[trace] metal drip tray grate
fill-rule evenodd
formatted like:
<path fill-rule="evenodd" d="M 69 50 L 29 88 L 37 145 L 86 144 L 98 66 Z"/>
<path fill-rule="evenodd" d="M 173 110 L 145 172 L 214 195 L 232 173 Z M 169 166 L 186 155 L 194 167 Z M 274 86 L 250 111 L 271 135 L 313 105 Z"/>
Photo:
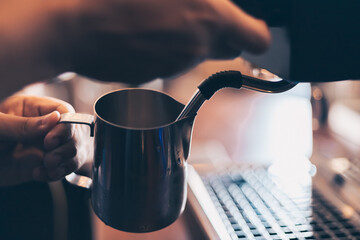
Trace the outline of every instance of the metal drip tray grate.
<path fill-rule="evenodd" d="M 352 224 L 349 219 L 344 218 L 341 213 L 316 190 L 309 188 L 302 191 L 300 195 L 292 196 L 284 192 L 273 180 L 265 169 L 251 169 L 238 171 L 222 175 L 211 175 L 202 178 L 206 187 L 229 233 L 233 239 L 339 239 L 343 240 L 347 239 L 360 239 L 360 228 Z"/>

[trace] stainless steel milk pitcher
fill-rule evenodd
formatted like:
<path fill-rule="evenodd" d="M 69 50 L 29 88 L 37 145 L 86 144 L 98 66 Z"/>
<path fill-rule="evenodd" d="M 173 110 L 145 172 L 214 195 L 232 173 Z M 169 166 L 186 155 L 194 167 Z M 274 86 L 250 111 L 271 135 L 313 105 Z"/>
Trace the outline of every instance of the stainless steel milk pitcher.
<path fill-rule="evenodd" d="M 292 88 L 297 84 L 284 79 L 279 81 L 268 81 L 243 75 L 238 71 L 223 71 L 210 76 L 198 86 L 198 90 L 186 106 L 167 95 L 157 91 L 142 89 L 127 89 L 111 92 L 99 98 L 94 105 L 95 118 L 88 114 L 63 114 L 61 122 L 82 123 L 90 125 L 91 133 L 95 137 L 94 148 L 94 157 L 92 182 L 87 185 L 91 190 L 91 200 L 93 209 L 100 219 L 110 226 L 120 230 L 132 232 L 149 232 L 163 228 L 175 221 L 184 209 L 186 200 L 187 159 L 189 155 L 193 122 L 197 112 L 205 100 L 209 100 L 216 91 L 226 87 L 237 88 L 246 88 L 262 92 L 273 93 L 286 91 Z M 66 177 L 70 182 L 85 185 L 76 180 L 80 177 L 73 173 Z"/>
<path fill-rule="evenodd" d="M 194 115 L 178 121 L 174 121 L 185 106 L 162 92 L 143 89 L 125 89 L 108 93 L 98 99 L 94 106 L 95 118 L 88 114 L 63 114 L 61 122 L 89 124 L 93 130 L 94 140 L 94 161 L 92 171 L 92 181 L 90 185 L 92 207 L 97 216 L 106 224 L 119 230 L 131 232 L 148 232 L 157 230 L 167 226 L 176 220 L 183 211 L 186 203 L 187 177 L 187 164 L 186 160 L 189 154 Z M 78 177 L 73 173 L 66 178 L 73 182 Z"/>

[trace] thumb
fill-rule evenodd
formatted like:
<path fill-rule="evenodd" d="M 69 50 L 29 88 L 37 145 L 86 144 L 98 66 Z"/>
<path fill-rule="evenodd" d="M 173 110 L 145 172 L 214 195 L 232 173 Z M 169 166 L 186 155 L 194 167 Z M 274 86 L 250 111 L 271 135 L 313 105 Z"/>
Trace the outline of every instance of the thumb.
<path fill-rule="evenodd" d="M 43 136 L 56 125 L 60 118 L 60 113 L 56 111 L 43 116 L 35 117 L 22 117 L 16 116 L 0 113 L 0 140 L 7 141 L 27 141 Z"/>

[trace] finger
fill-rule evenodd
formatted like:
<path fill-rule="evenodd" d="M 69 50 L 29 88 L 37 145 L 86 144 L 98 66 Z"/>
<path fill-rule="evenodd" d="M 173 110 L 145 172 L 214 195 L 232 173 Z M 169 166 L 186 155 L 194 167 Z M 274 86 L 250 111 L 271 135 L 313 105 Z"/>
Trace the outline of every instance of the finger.
<path fill-rule="evenodd" d="M 44 116 L 38 117 L 21 117 L 0 113 L 0 140 L 3 140 L 22 141 L 20 142 L 32 140 L 43 136 L 51 129 L 56 125 L 60 118 L 59 112 L 55 111 L 51 113 Z"/>
<path fill-rule="evenodd" d="M 53 151 L 45 154 L 43 162 L 43 166 L 38 168 L 34 169 L 33 174 L 33 178 L 38 181 L 55 181 L 60 179 L 79 168 L 80 164 L 76 157 L 77 151 L 74 141 L 70 140 L 67 143 Z"/>
<path fill-rule="evenodd" d="M 232 45 L 231 43 L 227 38 L 223 38 L 223 36 L 221 39 L 217 39 L 213 41 L 212 45 L 212 49 L 215 50 L 215 51 L 211 53 L 211 57 L 215 59 L 232 59 L 240 56 L 243 49 Z"/>
<path fill-rule="evenodd" d="M 40 166 L 36 168 L 32 171 L 32 177 L 35 181 L 39 181 L 43 182 L 48 181 L 50 180 L 47 173 L 47 169 L 43 166 Z"/>
<path fill-rule="evenodd" d="M 227 4 L 229 5 L 226 12 L 224 16 L 227 20 L 228 26 L 224 28 L 228 33 L 228 40 L 227 42 L 231 47 L 239 49 L 243 49 L 256 54 L 262 53 L 267 50 L 270 44 L 271 39 L 270 32 L 265 22 L 259 19 L 257 19 L 249 15 L 229 1 L 223 1 L 223 4 Z"/>
<path fill-rule="evenodd" d="M 66 102 L 59 99 L 48 97 L 39 97 L 39 98 L 34 104 L 36 108 L 36 103 L 37 105 L 40 100 L 42 103 L 41 105 L 40 103 L 39 110 L 41 115 L 47 114 L 53 111 L 58 111 L 60 114 L 70 112 L 75 112 L 73 106 Z"/>
<path fill-rule="evenodd" d="M 58 99 L 49 97 L 27 96 L 19 95 L 15 95 L 6 99 L 1 105 L 2 111 L 9 114 L 18 116 L 29 117 L 33 117 L 45 115 L 55 111 L 62 113 L 70 112 L 74 112 L 74 108 L 68 103 Z"/>
<path fill-rule="evenodd" d="M 61 163 L 57 168 L 53 169 L 47 169 L 47 172 L 48 178 L 50 181 L 54 181 L 58 180 L 75 171 L 78 169 L 78 165 L 77 162 L 72 159 L 66 161 Z"/>
<path fill-rule="evenodd" d="M 77 152 L 76 146 L 74 140 L 70 140 L 61 146 L 49 152 L 46 152 L 44 156 L 44 166 L 49 169 L 53 169 L 58 167 L 59 166 L 64 162 L 68 161 L 69 159 L 73 161 L 77 164 L 77 168 L 79 164 L 78 164 L 76 160 L 78 160 L 74 157 L 76 156 Z"/>
<path fill-rule="evenodd" d="M 14 150 L 12 154 L 13 161 L 16 162 L 16 166 L 23 169 L 32 169 L 43 164 L 43 159 L 44 155 L 43 151 L 42 151 L 35 147 L 25 147 L 20 144 L 18 144 Z"/>
<path fill-rule="evenodd" d="M 69 174 L 77 170 L 78 168 L 77 162 L 71 159 L 61 163 L 58 167 L 49 169 L 43 166 L 38 167 L 33 170 L 32 175 L 33 179 L 37 181 L 54 181 L 59 180 Z"/>
<path fill-rule="evenodd" d="M 62 145 L 70 140 L 73 136 L 73 130 L 74 126 L 71 124 L 58 124 L 52 129 L 47 133 L 44 139 L 44 147 L 46 151 L 49 151 L 54 149 Z"/>
<path fill-rule="evenodd" d="M 59 99 L 54 98 L 50 97 L 27 96 L 26 96 L 22 96 L 23 98 L 23 116 L 38 116 L 45 115 L 54 111 L 58 111 L 59 113 L 74 112 L 74 108 L 68 103 Z"/>

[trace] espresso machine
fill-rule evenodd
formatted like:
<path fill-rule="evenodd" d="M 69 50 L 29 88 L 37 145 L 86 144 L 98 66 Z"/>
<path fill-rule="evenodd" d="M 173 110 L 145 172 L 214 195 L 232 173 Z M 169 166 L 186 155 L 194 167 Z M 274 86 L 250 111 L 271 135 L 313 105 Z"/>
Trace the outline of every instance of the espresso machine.
<path fill-rule="evenodd" d="M 286 79 L 298 86 L 308 84 L 307 97 L 312 106 L 312 111 L 307 118 L 312 122 L 310 132 L 312 140 L 310 154 L 303 154 L 308 161 L 288 154 L 286 159 L 280 160 L 282 153 L 278 154 L 277 159 L 266 167 L 260 167 L 252 162 L 248 165 L 242 164 L 224 169 L 207 171 L 200 165 L 195 175 L 192 169 L 189 183 L 191 203 L 200 223 L 204 226 L 206 239 L 358 239 L 360 235 L 359 207 L 358 203 L 360 186 L 356 176 L 359 176 L 359 142 L 357 136 L 360 116 L 359 105 L 359 83 L 360 76 L 356 69 L 360 66 L 359 60 L 356 55 L 359 51 L 360 32 L 352 27 L 359 24 L 359 3 L 344 5 L 331 1 L 326 2 L 318 1 L 239 1 L 234 2 L 247 12 L 266 21 L 270 26 L 272 37 L 272 44 L 268 52 L 260 56 L 254 56 L 243 52 L 242 57 L 248 60 L 255 66 L 260 66 L 279 76 L 282 81 Z M 294 128 L 305 128 L 295 120 L 288 130 Z M 262 70 L 255 67 L 255 71 L 261 79 Z M 281 151 L 286 152 L 287 148 L 283 144 Z M 273 140 L 277 131 L 271 131 Z M 223 156 L 224 160 L 231 156 Z M 286 128 L 285 124 L 279 128 Z"/>

